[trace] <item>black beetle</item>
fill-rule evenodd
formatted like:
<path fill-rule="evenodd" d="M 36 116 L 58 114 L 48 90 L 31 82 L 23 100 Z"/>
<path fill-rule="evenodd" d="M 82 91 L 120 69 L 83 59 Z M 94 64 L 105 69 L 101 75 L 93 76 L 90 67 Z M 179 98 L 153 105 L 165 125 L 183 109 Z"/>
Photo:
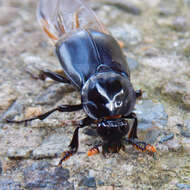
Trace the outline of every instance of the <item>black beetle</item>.
<path fill-rule="evenodd" d="M 42 72 L 44 75 L 56 81 L 72 85 L 81 92 L 81 104 L 77 105 L 62 105 L 43 114 L 29 119 L 19 121 L 11 120 L 7 122 L 18 123 L 30 121 L 37 119 L 43 120 L 55 111 L 66 112 L 70 112 L 83 109 L 87 117 L 81 120 L 74 132 L 72 140 L 69 146 L 70 150 L 63 152 L 59 165 L 73 154 L 77 152 L 78 146 L 78 133 L 79 129 L 92 124 L 96 124 L 97 133 L 102 139 L 102 143 L 94 146 L 88 153 L 89 156 L 99 151 L 97 147 L 101 145 L 103 154 L 109 152 L 114 153 L 118 152 L 122 147 L 124 150 L 124 142 L 128 142 L 142 151 L 156 152 L 155 148 L 149 144 L 137 140 L 137 117 L 133 111 L 135 104 L 137 98 L 141 96 L 141 90 L 135 91 L 130 81 L 130 72 L 126 60 L 118 43 L 103 27 L 101 23 L 97 19 L 92 10 L 79 0 L 40 0 L 38 8 L 38 18 L 43 29 L 55 45 L 56 49 L 56 54 L 62 67 L 66 77 L 56 73 L 47 70 Z M 131 129 L 126 119 L 134 119 Z M 124 138 L 128 134 L 128 138 Z"/>

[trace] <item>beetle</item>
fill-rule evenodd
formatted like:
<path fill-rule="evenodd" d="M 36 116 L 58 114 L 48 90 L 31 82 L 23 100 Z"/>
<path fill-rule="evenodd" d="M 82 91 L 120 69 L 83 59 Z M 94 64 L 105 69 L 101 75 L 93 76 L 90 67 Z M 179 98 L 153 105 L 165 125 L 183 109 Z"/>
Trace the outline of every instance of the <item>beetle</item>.
<path fill-rule="evenodd" d="M 83 109 L 86 114 L 85 118 L 81 120 L 75 130 L 69 146 L 69 150 L 63 152 L 59 165 L 60 167 L 63 161 L 67 160 L 71 156 L 77 152 L 79 143 L 78 136 L 79 129 L 94 124 L 96 125 L 97 134 L 101 137 L 102 142 L 92 148 L 88 152 L 89 156 L 99 152 L 99 146 L 102 146 L 102 153 L 118 153 L 121 148 L 124 149 L 124 143 L 130 143 L 141 151 L 156 152 L 155 147 L 142 141 L 138 141 L 137 132 L 138 121 L 135 113 L 133 112 L 136 100 L 142 94 L 140 90 L 135 91 L 130 80 L 130 72 L 124 55 L 121 48 L 118 43 L 107 31 L 91 9 L 87 7 L 85 3 L 79 0 L 40 0 L 37 11 L 39 23 L 44 31 L 55 46 L 55 52 L 66 76 L 47 70 L 42 71 L 43 75 L 61 83 L 66 83 L 75 87 L 80 92 L 81 98 L 81 104 L 75 105 L 61 105 L 45 113 L 32 118 L 18 121 L 16 120 L 8 120 L 8 122 L 17 123 L 26 122 L 38 119 L 43 120 L 55 111 L 64 112 L 71 112 Z M 129 126 L 128 119 L 133 119 L 134 121 L 131 127 Z M 125 137 L 128 133 L 128 138 Z"/>

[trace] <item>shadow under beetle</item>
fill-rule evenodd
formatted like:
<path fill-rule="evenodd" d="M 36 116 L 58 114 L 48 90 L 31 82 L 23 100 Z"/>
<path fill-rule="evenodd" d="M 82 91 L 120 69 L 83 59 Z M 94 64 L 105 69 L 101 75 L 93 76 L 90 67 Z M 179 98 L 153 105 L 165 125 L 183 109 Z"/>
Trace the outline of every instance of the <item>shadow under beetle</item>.
<path fill-rule="evenodd" d="M 68 151 L 63 152 L 59 165 L 64 161 L 77 152 L 78 148 L 78 135 L 79 129 L 92 124 L 96 124 L 97 133 L 102 139 L 102 143 L 98 144 L 88 151 L 89 156 L 99 152 L 98 146 L 102 146 L 102 153 L 117 153 L 121 148 L 124 149 L 124 143 L 128 142 L 141 151 L 156 152 L 155 147 L 137 140 L 137 117 L 133 111 L 135 104 L 137 98 L 141 96 L 141 90 L 135 91 L 130 81 L 130 72 L 126 60 L 118 43 L 105 29 L 92 10 L 87 7 L 84 3 L 79 0 L 40 0 L 37 12 L 39 21 L 43 29 L 52 42 L 56 47 L 55 51 L 66 77 L 54 72 L 47 70 L 42 72 L 45 76 L 62 83 L 67 83 L 73 86 L 80 91 L 81 97 L 81 104 L 77 105 L 61 105 L 39 116 L 19 121 L 13 120 L 8 120 L 8 122 L 17 123 L 26 122 L 38 119 L 43 120 L 55 111 L 64 112 L 71 112 L 83 109 L 87 117 L 81 120 L 74 132 Z M 135 120 L 130 128 L 127 119 Z M 128 138 L 124 137 L 128 134 Z"/>

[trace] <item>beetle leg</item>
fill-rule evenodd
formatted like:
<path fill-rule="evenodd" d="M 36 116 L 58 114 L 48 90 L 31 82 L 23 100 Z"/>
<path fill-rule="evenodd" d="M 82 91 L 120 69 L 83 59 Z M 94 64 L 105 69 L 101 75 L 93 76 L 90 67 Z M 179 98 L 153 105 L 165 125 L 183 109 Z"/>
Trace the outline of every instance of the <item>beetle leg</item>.
<path fill-rule="evenodd" d="M 132 127 L 131 128 L 130 132 L 128 136 L 129 139 L 133 139 L 138 138 L 137 135 L 137 129 L 138 121 L 135 113 L 132 112 L 131 114 L 126 117 L 126 118 L 130 119 L 134 119 L 134 122 Z"/>
<path fill-rule="evenodd" d="M 78 17 L 79 12 L 77 10 L 77 13 L 76 11 L 74 15 L 75 19 L 75 27 L 78 28 L 80 27 L 79 20 L 79 15 Z"/>
<path fill-rule="evenodd" d="M 136 94 L 136 98 L 141 98 L 143 93 L 141 89 L 140 90 L 136 90 L 135 92 Z"/>
<path fill-rule="evenodd" d="M 89 150 L 88 149 L 87 155 L 90 156 L 97 154 L 100 152 L 98 147 L 103 145 L 101 144 L 103 143 L 100 143 L 96 145 Z"/>
<path fill-rule="evenodd" d="M 127 139 L 127 142 L 133 145 L 136 149 L 140 151 L 145 152 L 155 153 L 156 152 L 156 148 L 150 144 L 146 144 L 148 143 L 141 141 L 136 140 L 138 139 Z"/>
<path fill-rule="evenodd" d="M 58 38 L 53 34 L 52 34 L 48 28 L 48 23 L 43 17 L 41 24 L 42 22 L 42 27 L 44 31 L 48 36 L 49 37 L 54 40 L 58 40 Z"/>
<path fill-rule="evenodd" d="M 123 41 L 119 40 L 117 40 L 118 44 L 119 44 L 120 48 L 124 48 L 125 45 Z"/>
<path fill-rule="evenodd" d="M 47 70 L 41 70 L 40 73 L 40 77 L 38 77 L 44 80 L 46 76 L 47 77 L 48 77 L 55 81 L 65 83 L 71 84 L 69 80 L 61 75 L 57 73 Z"/>
<path fill-rule="evenodd" d="M 17 121 L 19 120 L 11 120 L 7 119 L 7 122 L 10 123 L 21 123 L 25 122 L 25 123 L 29 121 L 36 120 L 36 119 L 43 120 L 46 118 L 51 114 L 56 111 L 63 112 L 71 112 L 81 110 L 83 106 L 81 105 L 83 104 L 78 104 L 80 105 L 64 105 L 58 106 L 58 107 L 51 110 L 43 114 L 39 115 L 38 116 L 23 120 Z"/>
<path fill-rule="evenodd" d="M 63 25 L 63 19 L 61 14 L 59 12 L 58 14 L 58 24 L 59 28 L 63 34 L 65 33 L 65 29 Z"/>
<path fill-rule="evenodd" d="M 91 124 L 94 122 L 91 118 L 87 117 L 85 118 L 84 119 L 80 121 L 79 125 L 75 130 L 71 141 L 69 146 L 69 150 L 68 151 L 64 151 L 62 154 L 61 158 L 58 164 L 58 166 L 61 166 L 63 161 L 65 161 L 70 157 L 77 152 L 79 144 L 78 135 L 79 129 Z"/>

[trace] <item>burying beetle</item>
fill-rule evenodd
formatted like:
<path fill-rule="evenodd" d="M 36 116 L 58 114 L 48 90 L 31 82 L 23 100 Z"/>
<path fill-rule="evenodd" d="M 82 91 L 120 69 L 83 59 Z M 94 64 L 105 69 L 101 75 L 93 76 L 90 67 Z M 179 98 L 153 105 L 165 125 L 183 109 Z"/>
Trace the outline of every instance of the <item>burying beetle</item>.
<path fill-rule="evenodd" d="M 61 105 L 47 112 L 36 117 L 19 121 L 13 120 L 7 122 L 16 123 L 26 122 L 38 119 L 43 120 L 55 111 L 64 112 L 71 112 L 83 109 L 87 117 L 81 120 L 74 132 L 68 151 L 63 152 L 59 165 L 64 161 L 77 152 L 78 148 L 78 133 L 79 129 L 92 124 L 97 124 L 96 128 L 98 135 L 102 138 L 102 142 L 88 151 L 89 156 L 99 152 L 98 146 L 102 146 L 102 153 L 117 153 L 121 148 L 124 149 L 124 143 L 127 142 L 131 144 L 141 151 L 156 152 L 155 146 L 137 140 L 137 127 L 138 123 L 136 115 L 132 112 L 137 98 L 141 96 L 141 90 L 135 91 L 130 81 L 130 72 L 126 60 L 118 43 L 105 29 L 92 10 L 87 7 L 84 3 L 79 0 L 40 0 L 38 8 L 38 19 L 42 27 L 45 32 L 55 45 L 56 49 L 56 54 L 62 67 L 66 77 L 50 71 L 43 71 L 44 75 L 56 81 L 72 85 L 81 92 L 81 104 L 77 105 Z M 132 127 L 129 126 L 127 119 L 134 119 Z M 128 138 L 124 137 L 128 134 Z"/>

